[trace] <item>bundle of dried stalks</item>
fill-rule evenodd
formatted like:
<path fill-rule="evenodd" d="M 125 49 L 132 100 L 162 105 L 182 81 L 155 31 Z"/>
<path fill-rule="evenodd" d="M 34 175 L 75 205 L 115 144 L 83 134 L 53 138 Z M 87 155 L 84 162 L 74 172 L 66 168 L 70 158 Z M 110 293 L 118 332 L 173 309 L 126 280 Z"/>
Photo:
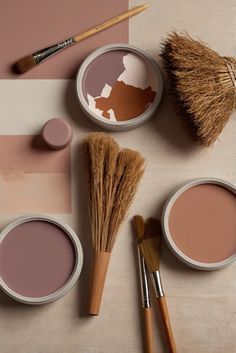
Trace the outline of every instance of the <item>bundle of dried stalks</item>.
<path fill-rule="evenodd" d="M 163 43 L 162 56 L 169 75 L 169 84 L 170 88 L 174 93 L 176 100 L 176 104 L 188 125 L 194 139 L 202 146 L 210 146 L 217 138 L 227 122 L 231 114 L 236 107 L 236 59 L 228 57 L 222 57 L 210 48 L 203 42 L 192 39 L 188 34 L 172 32 Z"/>
<path fill-rule="evenodd" d="M 120 226 L 123 221 L 136 192 L 139 182 L 144 171 L 144 159 L 138 152 L 128 149 L 119 150 L 119 146 L 112 138 L 105 134 L 101 133 L 91 133 L 85 141 L 89 173 L 90 205 L 90 214 L 92 238 L 94 251 L 94 255 L 89 313 L 93 315 L 98 315 L 105 279 L 111 252 L 118 235 L 118 231 Z"/>

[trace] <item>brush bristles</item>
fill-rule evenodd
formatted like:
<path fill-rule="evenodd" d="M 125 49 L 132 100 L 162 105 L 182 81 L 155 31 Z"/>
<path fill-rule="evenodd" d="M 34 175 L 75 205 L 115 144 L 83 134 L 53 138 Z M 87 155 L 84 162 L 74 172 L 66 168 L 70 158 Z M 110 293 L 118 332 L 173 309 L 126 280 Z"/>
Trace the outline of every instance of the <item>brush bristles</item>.
<path fill-rule="evenodd" d="M 177 108 L 181 113 L 186 121 L 194 139 L 201 145 L 205 146 L 209 146 L 215 141 L 227 122 L 232 112 L 235 108 L 236 96 L 235 88 L 224 60 L 229 60 L 236 71 L 236 60 L 232 58 L 226 58 L 222 57 L 203 43 L 193 39 L 185 33 L 179 34 L 173 31 L 163 44 L 162 56 L 169 75 L 169 85 L 175 96 Z"/>
<path fill-rule="evenodd" d="M 144 256 L 145 262 L 150 272 L 154 272 L 158 270 L 160 266 L 160 261 L 161 239 L 161 225 L 159 220 L 154 218 L 149 218 L 146 223 L 144 238 L 143 239 L 140 243 L 140 249 L 143 256 Z"/>
<path fill-rule="evenodd" d="M 37 65 L 33 56 L 34 55 L 30 55 L 21 59 L 17 62 L 15 64 L 13 68 L 14 72 L 20 74 L 22 74 L 28 71 Z"/>
<path fill-rule="evenodd" d="M 129 149 L 124 149 L 120 151 L 118 158 L 116 172 L 114 182 L 114 201 L 112 209 L 111 216 L 109 224 L 109 232 L 114 235 L 111 236 L 108 242 L 108 248 L 112 248 L 114 244 L 117 237 L 118 231 L 120 225 L 124 220 L 127 211 L 131 204 L 138 187 L 139 183 L 144 171 L 144 160 L 142 156 L 137 152 Z"/>
<path fill-rule="evenodd" d="M 157 240 L 156 238 L 147 238 L 143 239 L 139 246 L 142 254 L 145 260 L 147 267 L 150 272 L 154 272 L 158 270 L 160 265 L 160 261 L 158 245 Z"/>
<path fill-rule="evenodd" d="M 145 231 L 145 223 L 143 217 L 138 215 L 135 215 L 133 218 L 133 223 L 135 234 L 137 238 L 138 242 L 139 242 L 143 239 Z"/>
<path fill-rule="evenodd" d="M 85 142 L 89 169 L 90 203 L 90 212 L 93 246 L 96 251 L 112 252 L 111 251 L 117 238 L 119 226 L 123 221 L 137 189 L 140 180 L 144 170 L 144 160 L 139 153 L 128 149 L 119 150 L 119 146 L 112 138 L 105 134 L 99 133 L 94 133 L 89 135 Z"/>

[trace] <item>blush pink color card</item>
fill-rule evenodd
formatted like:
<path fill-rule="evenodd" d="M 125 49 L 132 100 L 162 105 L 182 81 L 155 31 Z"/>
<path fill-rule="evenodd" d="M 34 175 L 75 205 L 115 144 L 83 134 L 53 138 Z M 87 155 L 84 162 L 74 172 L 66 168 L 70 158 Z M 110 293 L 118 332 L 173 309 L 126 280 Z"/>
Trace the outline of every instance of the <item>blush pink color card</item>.
<path fill-rule="evenodd" d="M 41 49 L 80 33 L 128 10 L 128 0 L 55 0 L 43 0 L 39 1 L 25 0 L 18 1 L 16 0 L 0 0 L 0 29 L 1 56 L 0 69 L 0 79 L 18 78 L 31 79 L 67 79 L 74 78 L 79 65 L 86 55 L 95 49 L 106 44 L 117 42 L 128 42 L 128 21 L 123 22 L 89 38 L 57 55 L 43 64 L 38 66 L 22 76 L 17 75 L 12 72 L 12 65 L 21 58 Z"/>
<path fill-rule="evenodd" d="M 22 135 L 9 135 L 0 137 L 0 214 L 7 213 L 71 213 L 71 155 L 70 146 L 60 151 L 54 151 L 42 146 L 41 142 L 38 136 Z"/>

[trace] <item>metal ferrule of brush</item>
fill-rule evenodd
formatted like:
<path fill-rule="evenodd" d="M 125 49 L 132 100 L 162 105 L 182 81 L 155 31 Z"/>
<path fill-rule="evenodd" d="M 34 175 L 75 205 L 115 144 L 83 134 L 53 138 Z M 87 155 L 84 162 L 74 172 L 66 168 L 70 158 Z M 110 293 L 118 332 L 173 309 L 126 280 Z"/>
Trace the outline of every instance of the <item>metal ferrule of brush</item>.
<path fill-rule="evenodd" d="M 155 293 L 157 297 L 163 297 L 164 295 L 163 287 L 162 285 L 160 273 L 159 271 L 155 271 L 157 272 L 152 272 L 151 275 L 152 280 L 154 287 Z"/>
<path fill-rule="evenodd" d="M 144 308 L 149 308 L 151 307 L 150 294 L 148 281 L 146 265 L 143 257 L 140 253 L 140 251 L 138 251 L 139 265 L 140 277 L 141 287 L 142 299 L 142 303 Z"/>
<path fill-rule="evenodd" d="M 38 64 L 62 50 L 76 43 L 74 39 L 72 38 L 70 38 L 66 40 L 57 44 L 51 46 L 38 51 L 33 54 L 34 59 L 36 64 Z"/>

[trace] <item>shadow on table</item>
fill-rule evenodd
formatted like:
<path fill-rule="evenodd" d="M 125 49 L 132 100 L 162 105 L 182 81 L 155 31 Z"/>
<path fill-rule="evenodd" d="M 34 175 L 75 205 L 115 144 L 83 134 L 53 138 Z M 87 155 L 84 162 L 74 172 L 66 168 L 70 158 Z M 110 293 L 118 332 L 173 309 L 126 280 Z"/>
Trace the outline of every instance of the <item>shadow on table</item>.
<path fill-rule="evenodd" d="M 199 148 L 193 140 L 191 135 L 186 126 L 181 115 L 177 113 L 174 107 L 174 99 L 165 88 L 161 104 L 154 117 L 153 116 L 154 124 L 157 133 L 160 137 L 168 142 L 174 148 L 181 153 L 187 154 L 191 154 L 195 150 Z"/>
<path fill-rule="evenodd" d="M 76 80 L 69 80 L 67 86 L 66 84 L 64 99 L 64 103 L 65 109 L 67 112 L 72 121 L 77 124 L 78 127 L 82 130 L 88 133 L 94 131 L 102 131 L 104 130 L 95 124 L 85 115 L 80 108 L 78 100 L 76 96 L 75 81 Z"/>
<path fill-rule="evenodd" d="M 83 143 L 79 143 L 76 148 L 76 152 L 74 162 L 75 163 L 74 170 L 76 183 L 75 184 L 76 186 L 75 191 L 77 196 L 76 199 L 76 204 L 75 206 L 77 214 L 76 215 L 77 221 L 78 233 L 81 243 L 83 249 L 84 257 L 84 261 L 78 287 L 78 316 L 83 317 L 88 316 L 88 303 L 90 284 L 90 275 L 92 256 L 92 244 L 90 224 L 89 217 L 89 194 L 88 181 L 87 168 L 85 167 L 86 163 L 84 152 L 84 147 Z"/>

